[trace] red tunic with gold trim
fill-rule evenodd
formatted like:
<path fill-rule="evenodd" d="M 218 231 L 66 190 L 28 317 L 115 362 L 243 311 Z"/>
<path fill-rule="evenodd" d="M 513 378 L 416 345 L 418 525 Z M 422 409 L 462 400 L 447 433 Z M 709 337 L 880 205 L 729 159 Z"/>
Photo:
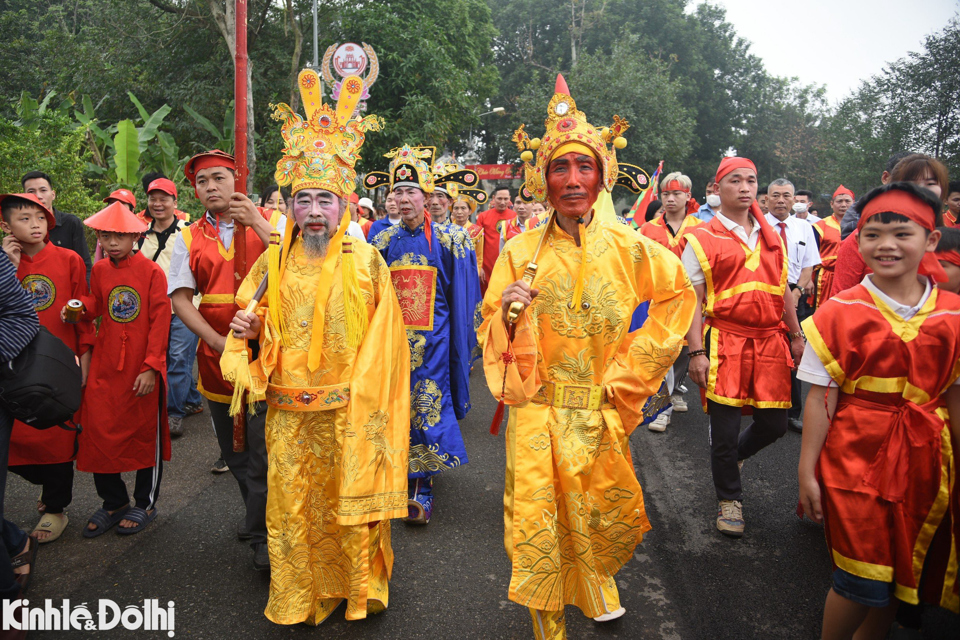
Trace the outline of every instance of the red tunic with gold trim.
<path fill-rule="evenodd" d="M 827 542 L 834 565 L 852 574 L 869 579 L 895 583 L 895 597 L 914 604 L 920 598 L 958 612 L 956 544 L 957 527 L 951 532 L 950 500 L 958 501 L 953 486 L 956 470 L 943 392 L 960 376 L 960 297 L 934 288 L 917 315 L 905 321 L 861 284 L 836 295 L 803 324 L 809 342 L 840 391 L 837 407 L 818 461 Z M 918 593 L 922 571 L 924 576 L 923 594 Z"/>
<path fill-rule="evenodd" d="M 958 218 L 949 210 L 945 210 L 943 213 L 943 225 L 950 228 L 960 228 L 960 222 L 958 222 Z"/>
<path fill-rule="evenodd" d="M 166 416 L 166 356 L 171 318 L 171 305 L 166 293 L 166 277 L 161 267 L 137 252 L 116 263 L 111 259 L 104 259 L 94 265 L 91 278 L 91 295 L 84 299 L 86 318 L 101 318 L 80 413 L 83 430 L 79 436 L 77 470 L 98 473 L 128 472 L 155 466 L 159 452 L 164 460 L 170 460 L 170 442 Z M 138 398 L 133 389 L 136 378 L 142 373 L 151 369 L 158 373 L 154 391 Z"/>
<path fill-rule="evenodd" d="M 32 257 L 22 253 L 17 275 L 23 287 L 31 294 L 40 324 L 61 340 L 78 355 L 86 353 L 92 345 L 95 337 L 93 325 L 87 321 L 70 324 L 60 320 L 60 312 L 70 298 L 80 299 L 87 295 L 86 268 L 80 256 L 71 250 L 47 243 L 41 251 Z M 32 464 L 57 464 L 75 459 L 76 433 L 58 428 L 40 430 L 15 420 L 11 436 L 9 455 L 10 466 Z"/>
<path fill-rule="evenodd" d="M 499 225 L 501 237 L 501 244 L 502 244 L 523 232 L 535 228 L 539 223 L 539 219 L 532 215 L 522 222 L 520 222 L 518 217 L 502 221 Z"/>
<path fill-rule="evenodd" d="M 751 249 L 716 217 L 707 223 L 697 226 L 684 236 L 693 249 L 705 275 L 704 322 L 704 347 L 710 360 L 705 397 L 721 404 L 741 407 L 746 405 L 762 408 L 789 408 L 791 404 L 791 385 L 790 370 L 793 364 L 782 318 L 784 292 L 787 285 L 787 259 L 779 237 L 762 217 L 754 219 L 762 227 L 755 249 Z"/>
<path fill-rule="evenodd" d="M 234 242 L 228 250 L 223 246 L 216 228 L 205 216 L 181 232 L 189 252 L 189 268 L 197 283 L 197 288 L 202 295 L 198 310 L 214 331 L 222 335 L 227 335 L 229 324 L 238 309 L 234 299 Z M 211 401 L 230 404 L 234 387 L 223 379 L 220 367 L 220 354 L 201 339 L 197 351 L 199 376 L 198 391 Z M 246 231 L 247 264 L 252 265 L 266 248 L 254 230 L 248 227 Z"/>
<path fill-rule="evenodd" d="M 815 267 L 816 299 L 817 308 L 826 300 L 830 298 L 833 287 L 834 271 L 836 265 L 841 239 L 841 228 L 839 223 L 833 215 L 819 221 L 812 227 L 818 238 L 821 258 L 821 264 Z"/>
<path fill-rule="evenodd" d="M 675 235 L 668 229 L 663 214 L 650 222 L 646 222 L 639 228 L 642 234 L 667 248 L 679 258 L 682 254 L 687 242 L 684 236 L 692 228 L 704 223 L 692 215 L 686 215 Z"/>

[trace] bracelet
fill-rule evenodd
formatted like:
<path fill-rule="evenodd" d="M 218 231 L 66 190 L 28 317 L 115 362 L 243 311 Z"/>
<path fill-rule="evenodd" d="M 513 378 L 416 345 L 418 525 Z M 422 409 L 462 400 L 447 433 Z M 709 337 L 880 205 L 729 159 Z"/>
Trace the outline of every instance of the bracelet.
<path fill-rule="evenodd" d="M 794 338 L 805 339 L 805 337 L 802 331 L 796 331 L 798 332 L 793 332 L 789 333 L 790 338 Z"/>
<path fill-rule="evenodd" d="M 706 357 L 706 353 L 707 353 L 705 349 L 697 349 L 699 350 L 690 351 L 688 355 L 689 355 L 690 358 L 698 356 L 702 356 Z"/>

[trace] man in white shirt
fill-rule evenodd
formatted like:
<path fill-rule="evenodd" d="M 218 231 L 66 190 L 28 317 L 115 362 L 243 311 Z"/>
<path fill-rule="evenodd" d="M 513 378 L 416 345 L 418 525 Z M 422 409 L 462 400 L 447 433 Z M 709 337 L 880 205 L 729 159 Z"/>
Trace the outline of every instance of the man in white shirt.
<path fill-rule="evenodd" d="M 795 202 L 794 185 L 786 178 L 780 178 L 770 183 L 768 190 L 768 203 L 769 211 L 766 215 L 766 219 L 778 232 L 784 240 L 788 257 L 788 285 L 792 292 L 795 306 L 798 310 L 798 319 L 800 319 L 800 299 L 813 294 L 813 267 L 821 262 L 819 251 L 811 224 L 790 214 Z M 801 386 L 794 369 L 791 373 L 792 394 L 792 406 L 788 413 L 788 429 L 798 433 L 802 433 L 802 405 Z"/>
<path fill-rule="evenodd" d="M 812 225 L 820 220 L 819 216 L 815 215 L 814 213 L 810 212 L 810 208 L 814 200 L 814 192 L 807 190 L 796 190 L 794 209 L 793 214 L 799 219 L 805 220 Z"/>

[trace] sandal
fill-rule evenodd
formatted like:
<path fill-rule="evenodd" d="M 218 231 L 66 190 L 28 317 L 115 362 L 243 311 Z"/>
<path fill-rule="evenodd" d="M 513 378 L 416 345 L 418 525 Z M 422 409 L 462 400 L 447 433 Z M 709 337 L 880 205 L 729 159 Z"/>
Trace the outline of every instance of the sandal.
<path fill-rule="evenodd" d="M 29 548 L 25 550 L 11 560 L 11 569 L 17 569 L 25 566 L 29 567 L 30 571 L 24 574 L 15 574 L 15 580 L 20 586 L 20 594 L 25 593 L 28 587 L 36 566 L 36 559 L 39 547 L 39 542 L 35 536 L 31 534 L 28 541 Z"/>
<path fill-rule="evenodd" d="M 143 530 L 151 522 L 156 518 L 158 511 L 155 507 L 152 514 L 139 507 L 132 507 L 122 519 L 125 519 L 137 523 L 135 527 L 119 527 L 117 531 L 118 535 L 129 535 L 137 533 Z"/>
<path fill-rule="evenodd" d="M 54 541 L 59 538 L 65 529 L 69 521 L 66 513 L 56 514 L 47 514 L 45 513 L 40 520 L 33 532 L 35 534 L 41 531 L 51 534 L 42 540 L 38 540 L 40 544 L 48 543 Z"/>
<path fill-rule="evenodd" d="M 97 526 L 92 530 L 85 526 L 83 532 L 84 538 L 94 538 L 99 536 L 118 524 L 127 514 L 131 507 L 127 506 L 116 511 L 112 514 L 104 508 L 98 509 L 90 518 L 88 522 Z"/>

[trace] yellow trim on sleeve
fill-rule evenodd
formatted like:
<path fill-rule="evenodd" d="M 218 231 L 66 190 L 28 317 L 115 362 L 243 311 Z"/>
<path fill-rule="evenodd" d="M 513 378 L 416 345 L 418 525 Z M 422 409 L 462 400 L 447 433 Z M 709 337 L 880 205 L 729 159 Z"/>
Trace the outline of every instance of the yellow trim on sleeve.
<path fill-rule="evenodd" d="M 192 242 L 192 229 L 188 226 L 183 228 L 181 232 L 186 246 L 189 252 Z"/>
<path fill-rule="evenodd" d="M 843 384 L 846 379 L 846 375 L 827 346 L 820 333 L 814 321 L 813 316 L 803 321 L 802 326 L 807 341 L 813 349 L 830 376 L 839 386 Z"/>
<path fill-rule="evenodd" d="M 697 237 L 692 234 L 686 234 L 688 245 L 692 247 L 703 271 L 705 279 L 705 286 L 706 298 L 704 302 L 704 315 L 713 316 L 713 309 L 716 300 L 711 268 L 705 252 Z"/>

